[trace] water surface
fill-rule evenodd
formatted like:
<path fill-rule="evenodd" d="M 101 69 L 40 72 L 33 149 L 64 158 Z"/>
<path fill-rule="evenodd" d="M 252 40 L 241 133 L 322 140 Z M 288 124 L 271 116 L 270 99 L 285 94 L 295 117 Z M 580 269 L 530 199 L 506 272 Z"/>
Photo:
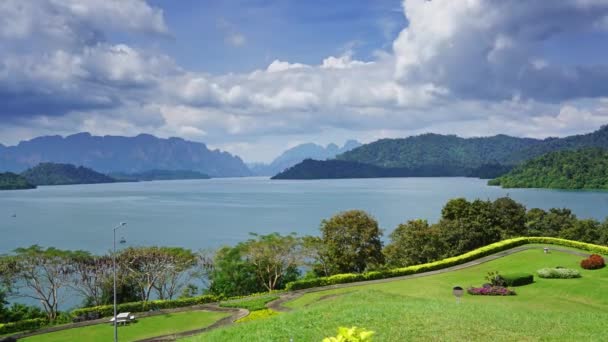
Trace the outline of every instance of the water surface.
<path fill-rule="evenodd" d="M 608 212 L 608 192 L 564 191 L 529 189 L 505 189 L 487 186 L 485 180 L 466 178 L 393 178 L 301 181 L 273 181 L 266 178 L 231 178 L 219 179 L 40 187 L 32 191 L 0 191 L 0 254 L 20 247 L 35 244 L 71 249 L 82 249 L 102 253 L 112 247 L 112 228 L 122 220 L 128 223 L 126 229 L 121 229 L 118 238 L 125 237 L 128 245 L 162 245 L 181 246 L 194 249 L 215 247 L 225 244 L 234 244 L 249 237 L 248 232 L 264 233 L 277 232 L 283 233 L 318 234 L 320 221 L 340 211 L 351 209 L 363 209 L 377 218 L 382 228 L 388 233 L 400 223 L 417 217 L 434 222 L 439 218 L 441 209 L 447 200 L 456 197 L 491 199 L 507 195 L 531 208 L 569 207 L 580 217 L 604 219 Z"/>

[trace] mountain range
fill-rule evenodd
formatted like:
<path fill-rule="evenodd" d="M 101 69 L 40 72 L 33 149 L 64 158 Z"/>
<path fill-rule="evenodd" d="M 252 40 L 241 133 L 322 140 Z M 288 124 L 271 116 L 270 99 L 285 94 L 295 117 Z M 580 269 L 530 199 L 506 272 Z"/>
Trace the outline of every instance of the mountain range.
<path fill-rule="evenodd" d="M 385 177 L 439 176 L 487 176 L 483 178 L 494 178 L 522 162 L 553 151 L 578 149 L 588 147 L 608 148 L 608 126 L 604 126 L 592 133 L 559 138 L 536 139 L 514 137 L 503 135 L 488 137 L 463 138 L 453 135 L 427 134 L 400 139 L 383 139 L 362 146 L 337 156 L 336 161 L 303 162 L 275 176 L 274 179 L 309 179 L 332 178 Z"/>
<path fill-rule="evenodd" d="M 261 176 L 273 176 L 301 162 L 306 159 L 324 160 L 333 158 L 340 154 L 361 146 L 361 143 L 355 140 L 349 140 L 341 147 L 332 143 L 324 147 L 320 145 L 312 143 L 301 144 L 289 149 L 285 151 L 279 156 L 273 160 L 270 164 L 256 163 L 249 164 L 249 166 L 254 175 Z"/>
<path fill-rule="evenodd" d="M 111 136 L 93 136 L 88 133 L 78 133 L 67 137 L 55 136 L 44 136 L 21 142 L 15 146 L 6 146 L 0 145 L 0 170 L 18 173 L 44 162 L 65 163 L 84 166 L 103 173 L 121 172 L 128 173 L 135 173 L 153 170 L 186 170 L 197 171 L 213 177 L 228 177 L 249 176 L 253 174 L 240 158 L 219 150 L 211 150 L 203 143 L 189 141 L 179 138 L 162 139 L 148 134 L 143 134 L 133 137 Z"/>

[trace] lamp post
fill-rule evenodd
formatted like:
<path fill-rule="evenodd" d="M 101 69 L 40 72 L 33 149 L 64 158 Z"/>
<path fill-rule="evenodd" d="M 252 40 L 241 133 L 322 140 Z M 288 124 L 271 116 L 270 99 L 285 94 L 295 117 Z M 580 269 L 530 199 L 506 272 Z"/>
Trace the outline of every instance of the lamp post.
<path fill-rule="evenodd" d="M 117 323 L 117 307 L 116 284 L 116 231 L 120 228 L 125 226 L 126 224 L 125 222 L 121 222 L 120 224 L 113 229 L 113 255 L 112 253 L 113 259 L 113 300 L 114 322 L 113 320 L 114 326 L 114 342 L 118 342 Z"/>

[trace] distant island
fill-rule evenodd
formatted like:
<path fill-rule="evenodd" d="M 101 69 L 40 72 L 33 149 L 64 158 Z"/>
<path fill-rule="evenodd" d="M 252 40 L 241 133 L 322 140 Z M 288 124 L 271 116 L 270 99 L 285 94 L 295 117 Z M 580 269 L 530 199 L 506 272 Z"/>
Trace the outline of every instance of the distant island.
<path fill-rule="evenodd" d="M 403 139 L 383 139 L 359 147 L 339 155 L 333 160 L 312 162 L 308 160 L 294 166 L 276 175 L 273 179 L 308 179 L 341 178 L 400 177 L 474 177 L 490 179 L 499 177 L 524 162 L 550 152 L 594 147 L 608 149 L 608 126 L 604 126 L 598 130 L 591 133 L 560 138 L 537 139 L 512 137 L 504 135 L 474 138 L 463 138 L 452 135 L 424 134 Z"/>
<path fill-rule="evenodd" d="M 23 172 L 21 175 L 28 182 L 35 185 L 62 185 L 85 184 L 111 183 L 116 182 L 116 180 L 106 175 L 85 167 L 80 166 L 78 167 L 70 164 L 48 163 L 40 163 L 40 164 Z"/>
<path fill-rule="evenodd" d="M 489 181 L 489 185 L 501 186 L 505 188 L 540 188 L 563 189 L 608 189 L 608 150 L 593 148 L 571 151 L 558 151 L 549 153 L 524 163 L 505 175 Z"/>
<path fill-rule="evenodd" d="M 36 186 L 28 182 L 23 176 L 9 172 L 4 173 L 0 173 L 0 190 L 13 190 L 32 189 L 36 188 Z"/>
<path fill-rule="evenodd" d="M 116 180 L 121 181 L 144 181 L 167 180 L 174 180 L 197 179 L 209 179 L 210 177 L 206 174 L 197 171 L 183 170 L 150 170 L 146 171 L 137 173 L 110 173 L 109 176 Z"/>

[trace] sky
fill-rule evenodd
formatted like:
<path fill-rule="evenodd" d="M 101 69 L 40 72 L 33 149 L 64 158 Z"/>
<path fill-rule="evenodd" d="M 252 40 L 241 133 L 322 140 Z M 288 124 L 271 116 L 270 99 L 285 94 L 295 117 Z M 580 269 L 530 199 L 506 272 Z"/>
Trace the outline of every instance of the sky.
<path fill-rule="evenodd" d="M 340 143 L 352 138 L 364 142 L 431 132 L 469 137 L 499 134 L 542 138 L 590 132 L 608 123 L 608 0 L 521 1 L 517 0 L 203 0 L 1 0 L 0 13 L 0 143 L 10 146 L 39 135 L 67 135 L 84 131 L 97 135 L 135 135 L 146 132 L 161 137 L 178 136 L 237 154 L 247 162 L 269 161 L 286 149 L 303 142 Z"/>

